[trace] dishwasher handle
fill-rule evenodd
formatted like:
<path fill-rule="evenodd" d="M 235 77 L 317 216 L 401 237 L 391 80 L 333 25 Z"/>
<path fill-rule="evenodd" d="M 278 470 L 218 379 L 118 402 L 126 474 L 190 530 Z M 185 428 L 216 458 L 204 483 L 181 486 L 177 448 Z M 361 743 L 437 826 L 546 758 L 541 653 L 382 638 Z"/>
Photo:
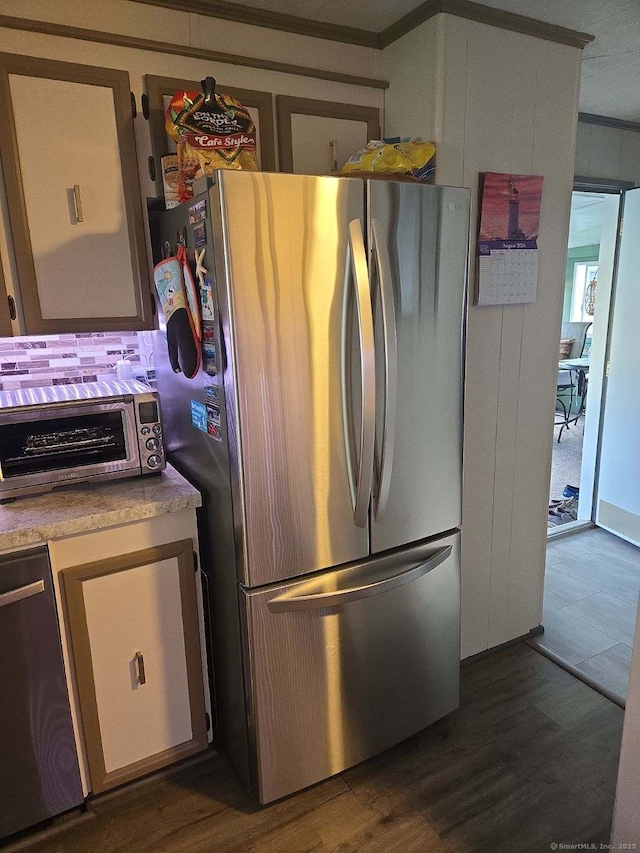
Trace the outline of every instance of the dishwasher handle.
<path fill-rule="evenodd" d="M 0 595 L 0 608 L 24 599 L 38 594 L 44 592 L 45 588 L 44 580 L 39 580 L 33 583 L 25 585 L 9 591 Z"/>
<path fill-rule="evenodd" d="M 287 592 L 275 597 L 268 602 L 268 607 L 272 612 L 277 613 L 332 607 L 351 601 L 360 600 L 390 591 L 420 578 L 445 561 L 450 555 L 452 551 L 452 546 L 448 545 L 439 549 L 426 560 L 383 579 L 367 583 L 362 581 L 354 586 L 348 586 L 340 590 L 305 593 Z"/>

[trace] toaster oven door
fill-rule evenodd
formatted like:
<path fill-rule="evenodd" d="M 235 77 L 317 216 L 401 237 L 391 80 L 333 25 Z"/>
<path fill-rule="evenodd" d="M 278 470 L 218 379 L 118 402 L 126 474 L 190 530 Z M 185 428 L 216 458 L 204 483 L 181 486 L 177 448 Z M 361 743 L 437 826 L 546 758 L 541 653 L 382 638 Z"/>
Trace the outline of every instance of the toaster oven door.
<path fill-rule="evenodd" d="M 124 400 L 105 403 L 74 406 L 63 404 L 44 408 L 37 406 L 6 412 L 0 420 L 0 494 L 35 487 L 88 478 L 98 475 L 140 469 L 140 461 L 134 412 L 131 404 Z"/>

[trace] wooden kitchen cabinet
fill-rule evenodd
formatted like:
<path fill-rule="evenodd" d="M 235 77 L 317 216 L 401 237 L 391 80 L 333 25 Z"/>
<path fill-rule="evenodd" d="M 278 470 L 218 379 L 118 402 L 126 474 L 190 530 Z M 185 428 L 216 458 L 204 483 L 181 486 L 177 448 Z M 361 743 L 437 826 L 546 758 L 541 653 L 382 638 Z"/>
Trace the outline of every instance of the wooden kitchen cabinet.
<path fill-rule="evenodd" d="M 207 730 L 192 540 L 187 539 L 61 570 L 61 578 L 91 789 L 96 794 L 207 748 Z"/>
<path fill-rule="evenodd" d="M 344 164 L 352 154 L 364 147 L 369 140 L 380 138 L 380 116 L 378 108 L 285 96 L 278 96 L 276 100 L 277 110 L 280 171 L 301 174 L 324 175 L 341 171 Z"/>
<path fill-rule="evenodd" d="M 131 107 L 128 72 L 0 53 L 0 148 L 17 281 L 14 287 L 21 303 L 26 334 L 152 329 L 152 307 Z M 7 300 L 3 300 L 0 313 L 6 312 Z"/>

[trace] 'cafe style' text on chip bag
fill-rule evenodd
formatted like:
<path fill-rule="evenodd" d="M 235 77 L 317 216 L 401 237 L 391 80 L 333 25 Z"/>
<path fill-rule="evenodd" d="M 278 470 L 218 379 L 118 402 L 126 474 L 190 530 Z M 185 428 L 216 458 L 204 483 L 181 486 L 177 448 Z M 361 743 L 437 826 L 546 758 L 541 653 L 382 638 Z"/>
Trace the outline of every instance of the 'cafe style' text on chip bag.
<path fill-rule="evenodd" d="M 232 96 L 215 92 L 215 80 L 208 76 L 202 83 L 203 91 L 183 91 L 174 95 L 167 110 L 165 127 L 168 133 L 176 142 L 180 177 L 178 191 L 179 201 L 190 199 L 193 194 L 192 185 L 194 180 L 219 168 L 247 170 L 257 170 L 255 125 L 247 109 Z"/>

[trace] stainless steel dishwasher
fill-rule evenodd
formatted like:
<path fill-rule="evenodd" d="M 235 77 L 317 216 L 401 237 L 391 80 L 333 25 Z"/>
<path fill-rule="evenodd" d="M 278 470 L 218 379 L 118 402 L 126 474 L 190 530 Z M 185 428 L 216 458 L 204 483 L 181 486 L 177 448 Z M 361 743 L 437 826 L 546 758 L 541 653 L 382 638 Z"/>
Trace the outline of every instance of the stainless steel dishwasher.
<path fill-rule="evenodd" d="M 66 684 L 51 572 L 46 548 L 41 548 L 0 557 L 0 792 L 0 837 L 4 837 L 82 804 L 83 798 Z"/>

